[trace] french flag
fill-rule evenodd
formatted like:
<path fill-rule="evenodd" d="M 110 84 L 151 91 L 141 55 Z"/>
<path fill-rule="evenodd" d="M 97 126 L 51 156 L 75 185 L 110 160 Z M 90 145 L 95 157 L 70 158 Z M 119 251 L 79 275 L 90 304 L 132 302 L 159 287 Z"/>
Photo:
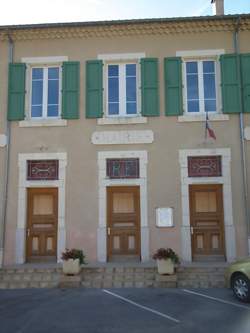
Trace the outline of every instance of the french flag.
<path fill-rule="evenodd" d="M 210 126 L 208 120 L 209 122 L 208 115 L 208 111 L 206 114 L 206 125 L 205 130 L 206 128 L 205 136 L 207 139 L 207 135 L 211 138 L 215 140 L 216 140 L 216 136 L 214 131 L 213 130 Z"/>

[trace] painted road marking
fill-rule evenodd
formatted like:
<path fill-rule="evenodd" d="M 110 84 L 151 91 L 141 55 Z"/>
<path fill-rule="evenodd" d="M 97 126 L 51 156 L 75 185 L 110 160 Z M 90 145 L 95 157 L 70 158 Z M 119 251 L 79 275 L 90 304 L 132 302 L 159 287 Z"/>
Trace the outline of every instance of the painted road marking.
<path fill-rule="evenodd" d="M 165 314 L 150 308 L 145 306 L 141 305 L 140 304 L 130 300 L 115 293 L 109 291 L 105 289 L 103 289 L 103 293 L 104 292 L 115 297 L 124 301 L 137 307 L 145 310 L 155 314 L 164 318 L 172 321 L 176 323 L 180 323 L 180 321 L 179 320 Z"/>
<path fill-rule="evenodd" d="M 228 301 L 218 298 L 214 297 L 204 294 L 195 292 L 190 290 L 184 289 L 183 290 L 184 292 L 195 295 L 199 296 L 216 301 L 222 303 L 229 305 L 230 305 L 241 308 L 246 309 L 250 311 L 250 307 L 240 304 L 239 304 L 232 302 Z"/>

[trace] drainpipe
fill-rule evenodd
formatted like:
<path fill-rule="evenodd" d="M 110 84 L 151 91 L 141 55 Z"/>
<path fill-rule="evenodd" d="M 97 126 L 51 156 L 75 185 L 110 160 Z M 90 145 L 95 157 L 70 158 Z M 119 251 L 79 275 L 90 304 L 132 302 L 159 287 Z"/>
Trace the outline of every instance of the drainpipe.
<path fill-rule="evenodd" d="M 244 117 L 243 108 L 244 102 L 242 78 L 240 66 L 239 54 L 240 54 L 239 38 L 240 24 L 241 20 L 241 16 L 238 16 L 234 32 L 234 48 L 235 52 L 238 56 L 237 60 L 238 68 L 238 73 L 240 77 L 240 112 L 239 119 L 240 133 L 241 153 L 243 181 L 244 194 L 245 216 L 246 223 L 247 227 L 248 237 L 248 252 L 250 255 L 250 222 L 249 201 L 248 190 L 247 169 L 246 152 L 244 134 Z"/>
<path fill-rule="evenodd" d="M 11 135 L 11 126 L 10 121 L 6 120 L 6 134 L 7 139 L 5 164 L 4 184 L 3 199 L 3 208 L 1 220 L 2 224 L 2 232 L 0 236 L 0 249 L 2 253 L 2 255 L 0 259 L 0 267 L 2 267 L 3 263 L 4 250 L 5 246 L 5 237 L 6 221 L 7 213 L 8 193 L 9 177 L 10 157 Z M 13 61 L 14 47 L 14 43 L 9 33 L 10 32 L 7 32 L 8 42 L 8 63 L 12 63 Z M 6 114 L 6 118 L 7 119 L 7 115 Z"/>

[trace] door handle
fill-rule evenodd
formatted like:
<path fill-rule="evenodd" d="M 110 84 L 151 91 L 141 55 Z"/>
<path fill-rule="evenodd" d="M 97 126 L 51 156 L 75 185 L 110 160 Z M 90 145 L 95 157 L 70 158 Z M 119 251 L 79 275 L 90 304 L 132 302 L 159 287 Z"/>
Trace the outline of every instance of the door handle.
<path fill-rule="evenodd" d="M 30 229 L 28 227 L 27 232 L 27 237 L 31 236 L 30 235 Z"/>
<path fill-rule="evenodd" d="M 111 232 L 110 227 L 108 227 L 107 230 L 108 235 L 110 236 Z"/>
<path fill-rule="evenodd" d="M 194 230 L 192 226 L 190 227 L 191 233 L 193 236 Z"/>

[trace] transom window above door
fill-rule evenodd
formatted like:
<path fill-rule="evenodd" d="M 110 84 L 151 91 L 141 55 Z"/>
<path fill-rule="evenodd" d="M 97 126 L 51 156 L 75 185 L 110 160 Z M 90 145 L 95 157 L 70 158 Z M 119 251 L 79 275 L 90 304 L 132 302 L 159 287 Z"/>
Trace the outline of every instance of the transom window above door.
<path fill-rule="evenodd" d="M 107 102 L 107 116 L 120 116 L 124 117 L 129 116 L 136 116 L 138 113 L 138 74 L 137 63 L 123 63 L 117 64 L 107 64 L 107 96 L 106 94 Z"/>
<path fill-rule="evenodd" d="M 184 62 L 184 74 L 185 80 L 184 89 L 185 89 L 184 93 L 185 99 L 184 106 L 187 113 L 190 114 L 190 113 L 194 114 L 210 112 L 217 112 L 218 108 L 218 98 L 217 65 L 217 61 L 210 59 L 212 60 L 188 60 Z"/>
<path fill-rule="evenodd" d="M 60 91 L 61 79 L 60 66 L 51 66 L 47 67 L 31 67 L 31 93 L 30 114 L 31 118 L 35 119 L 48 118 L 59 118 L 60 114 L 60 104 L 61 95 Z"/>

